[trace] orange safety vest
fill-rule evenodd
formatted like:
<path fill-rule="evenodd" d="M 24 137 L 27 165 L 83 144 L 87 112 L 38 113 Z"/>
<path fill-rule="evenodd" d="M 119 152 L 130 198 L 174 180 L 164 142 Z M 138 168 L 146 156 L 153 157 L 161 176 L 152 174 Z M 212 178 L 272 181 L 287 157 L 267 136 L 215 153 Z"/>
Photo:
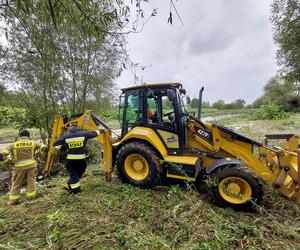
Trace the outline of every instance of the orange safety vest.
<path fill-rule="evenodd" d="M 147 110 L 147 118 L 150 119 L 154 116 L 154 112 L 149 108 Z"/>

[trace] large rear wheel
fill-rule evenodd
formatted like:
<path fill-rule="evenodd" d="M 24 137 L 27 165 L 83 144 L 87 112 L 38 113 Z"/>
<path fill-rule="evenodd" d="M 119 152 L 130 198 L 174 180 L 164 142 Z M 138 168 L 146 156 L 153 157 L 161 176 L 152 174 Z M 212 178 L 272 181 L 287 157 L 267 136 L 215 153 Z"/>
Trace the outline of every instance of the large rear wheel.
<path fill-rule="evenodd" d="M 132 142 L 125 145 L 119 150 L 116 161 L 118 171 L 120 177 L 123 182 L 129 183 L 133 185 L 147 188 L 155 186 L 159 184 L 161 179 L 161 172 L 160 159 L 158 155 L 155 150 L 146 144 L 141 142 Z"/>
<path fill-rule="evenodd" d="M 227 165 L 229 166 L 222 167 L 212 172 L 209 177 L 208 186 L 208 191 L 214 202 L 223 207 L 231 207 L 235 209 L 244 209 L 253 207 L 254 204 L 258 204 L 262 199 L 263 192 L 262 189 L 262 185 L 258 177 L 247 168 L 243 166 L 239 165 Z"/>

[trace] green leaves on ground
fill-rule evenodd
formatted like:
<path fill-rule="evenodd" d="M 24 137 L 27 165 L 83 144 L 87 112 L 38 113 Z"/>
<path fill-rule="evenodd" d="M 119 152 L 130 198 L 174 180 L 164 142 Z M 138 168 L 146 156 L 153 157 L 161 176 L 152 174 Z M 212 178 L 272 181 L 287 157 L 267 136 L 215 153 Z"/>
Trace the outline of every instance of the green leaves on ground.
<path fill-rule="evenodd" d="M 268 190 L 266 200 L 263 204 L 263 209 L 258 212 L 237 212 L 230 209 L 221 209 L 210 203 L 204 194 L 199 195 L 196 190 L 179 186 L 165 187 L 160 187 L 150 190 L 135 187 L 118 182 L 106 183 L 95 166 L 89 166 L 88 171 L 82 182 L 83 191 L 79 194 L 69 196 L 62 188 L 64 181 L 60 176 L 39 184 L 40 197 L 33 201 L 24 203 L 16 207 L 10 207 L 0 206 L 0 248 L 75 249 L 181 249 L 237 249 L 241 248 L 252 249 L 290 249 L 299 247 L 300 236 L 296 229 L 299 225 L 295 219 L 299 214 L 298 206 Z M 5 197 L 0 195 L 0 201 L 4 203 Z"/>

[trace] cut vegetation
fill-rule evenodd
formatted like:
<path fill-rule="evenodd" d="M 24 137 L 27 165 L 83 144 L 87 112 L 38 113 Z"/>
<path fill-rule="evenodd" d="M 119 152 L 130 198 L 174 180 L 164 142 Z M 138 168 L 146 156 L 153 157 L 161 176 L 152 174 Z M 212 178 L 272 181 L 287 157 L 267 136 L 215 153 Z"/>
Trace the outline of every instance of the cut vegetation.
<path fill-rule="evenodd" d="M 4 205 L 7 195 L 3 194 L 1 198 L 0 217 L 0 249 L 178 249 L 296 249 L 300 249 L 300 213 L 299 206 L 283 197 L 266 187 L 264 200 L 259 208 L 251 212 L 241 212 L 220 208 L 210 202 L 205 192 L 199 194 L 193 186 L 164 186 L 153 189 L 142 189 L 121 183 L 118 179 L 111 183 L 106 183 L 98 165 L 90 165 L 87 173 L 83 181 L 83 191 L 77 196 L 69 196 L 62 188 L 66 177 L 57 176 L 39 183 L 40 196 L 35 200 L 11 208 Z M 286 120 L 271 121 L 251 120 L 241 117 L 227 118 L 219 122 L 255 139 L 259 140 L 263 139 L 263 134 L 267 133 L 288 132 L 299 133 L 300 121 L 300 114 L 293 114 Z"/>

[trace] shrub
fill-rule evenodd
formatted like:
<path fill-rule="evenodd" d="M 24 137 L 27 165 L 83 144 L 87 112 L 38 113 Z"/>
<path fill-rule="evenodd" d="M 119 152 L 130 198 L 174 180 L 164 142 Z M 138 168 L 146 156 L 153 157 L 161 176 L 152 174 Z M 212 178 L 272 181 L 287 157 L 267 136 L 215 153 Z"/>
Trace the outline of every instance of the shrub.
<path fill-rule="evenodd" d="M 9 126 L 14 127 L 18 127 L 21 119 L 22 121 L 25 117 L 25 110 L 23 109 L 17 108 L 13 109 L 8 107 L 0 107 L 0 127 L 4 127 Z"/>
<path fill-rule="evenodd" d="M 89 163 L 93 163 L 93 164 L 101 162 L 101 146 L 100 142 L 94 139 L 95 140 L 89 140 L 87 144 L 88 150 L 88 156 L 89 154 L 88 161 Z"/>
<path fill-rule="evenodd" d="M 217 101 L 212 104 L 212 108 L 220 109 L 224 109 L 225 103 L 225 101 L 223 100 L 219 100 Z"/>
<path fill-rule="evenodd" d="M 257 119 L 261 119 L 274 120 L 286 118 L 288 116 L 286 112 L 284 112 L 282 107 L 272 104 L 262 106 L 259 110 L 258 109 L 254 115 L 254 118 Z"/>
<path fill-rule="evenodd" d="M 118 109 L 112 109 L 110 110 L 102 111 L 99 116 L 99 117 L 105 121 L 112 120 L 116 120 L 118 119 L 119 111 Z"/>

